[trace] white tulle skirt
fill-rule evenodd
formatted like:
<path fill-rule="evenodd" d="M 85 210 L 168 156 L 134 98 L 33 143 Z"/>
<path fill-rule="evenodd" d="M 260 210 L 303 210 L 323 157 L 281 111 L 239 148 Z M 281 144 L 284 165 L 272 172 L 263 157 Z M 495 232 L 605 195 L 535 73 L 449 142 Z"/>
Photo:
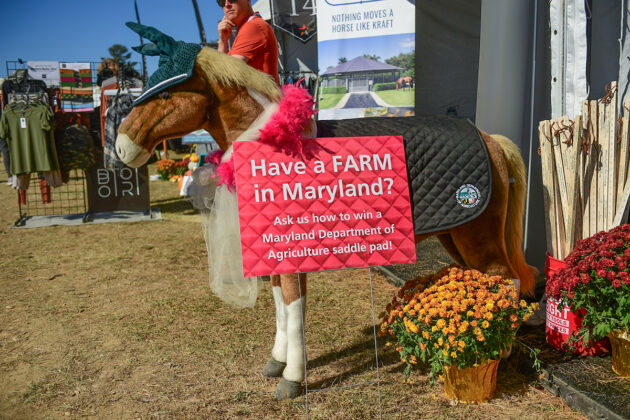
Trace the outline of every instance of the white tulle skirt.
<path fill-rule="evenodd" d="M 202 226 L 208 254 L 208 262 L 211 290 L 223 301 L 238 307 L 250 307 L 254 305 L 259 291 L 262 285 L 261 277 L 251 277 L 247 278 L 243 276 L 242 254 L 236 192 L 230 192 L 225 185 L 217 186 L 215 177 L 213 178 L 215 166 L 204 166 L 194 171 L 190 194 L 194 207 L 200 211 Z"/>

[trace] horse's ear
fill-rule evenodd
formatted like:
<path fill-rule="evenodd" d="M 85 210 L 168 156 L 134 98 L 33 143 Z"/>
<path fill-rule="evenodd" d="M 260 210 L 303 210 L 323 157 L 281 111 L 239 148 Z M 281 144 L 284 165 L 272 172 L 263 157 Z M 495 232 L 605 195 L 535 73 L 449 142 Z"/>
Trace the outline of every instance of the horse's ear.
<path fill-rule="evenodd" d="M 160 49 L 154 44 L 148 43 L 150 44 L 145 44 L 141 46 L 133 47 L 131 48 L 135 51 L 143 55 L 154 56 L 160 55 L 161 53 Z"/>
<path fill-rule="evenodd" d="M 171 55 L 175 52 L 177 44 L 176 40 L 153 27 L 143 25 L 133 22 L 126 22 L 126 25 L 141 36 L 148 39 L 154 43 L 161 52 L 162 54 Z"/>

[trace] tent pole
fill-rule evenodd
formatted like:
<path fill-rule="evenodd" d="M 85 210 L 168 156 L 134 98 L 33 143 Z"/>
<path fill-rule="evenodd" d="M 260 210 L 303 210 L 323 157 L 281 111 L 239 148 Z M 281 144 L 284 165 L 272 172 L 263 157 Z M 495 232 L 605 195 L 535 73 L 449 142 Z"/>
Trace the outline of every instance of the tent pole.
<path fill-rule="evenodd" d="M 535 107 L 536 65 L 537 41 L 538 13 L 538 0 L 534 1 L 534 17 L 532 49 L 531 80 L 530 103 L 530 120 L 528 161 L 527 178 L 527 188 L 525 212 L 525 218 L 523 242 L 523 249 L 526 254 L 529 234 L 529 213 L 531 186 L 531 178 L 534 143 L 534 111 Z"/>

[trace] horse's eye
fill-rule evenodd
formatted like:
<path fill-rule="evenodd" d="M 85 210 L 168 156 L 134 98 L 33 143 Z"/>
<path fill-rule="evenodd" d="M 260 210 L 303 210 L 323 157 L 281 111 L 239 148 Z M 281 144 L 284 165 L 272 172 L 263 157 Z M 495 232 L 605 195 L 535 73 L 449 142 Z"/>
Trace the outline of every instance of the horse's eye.
<path fill-rule="evenodd" d="M 169 99 L 171 95 L 170 92 L 166 91 L 164 91 L 160 93 L 158 95 L 159 100 L 160 99 Z"/>

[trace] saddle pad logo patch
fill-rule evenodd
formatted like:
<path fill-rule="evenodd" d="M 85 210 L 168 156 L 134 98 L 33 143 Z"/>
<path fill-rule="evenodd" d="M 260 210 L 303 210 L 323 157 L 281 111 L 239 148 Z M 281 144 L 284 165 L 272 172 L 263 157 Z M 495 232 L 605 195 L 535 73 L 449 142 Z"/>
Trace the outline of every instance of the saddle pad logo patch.
<path fill-rule="evenodd" d="M 479 189 L 475 186 L 471 184 L 464 184 L 457 189 L 456 195 L 456 199 L 459 205 L 465 208 L 472 208 L 477 206 L 481 201 L 481 195 Z"/>

